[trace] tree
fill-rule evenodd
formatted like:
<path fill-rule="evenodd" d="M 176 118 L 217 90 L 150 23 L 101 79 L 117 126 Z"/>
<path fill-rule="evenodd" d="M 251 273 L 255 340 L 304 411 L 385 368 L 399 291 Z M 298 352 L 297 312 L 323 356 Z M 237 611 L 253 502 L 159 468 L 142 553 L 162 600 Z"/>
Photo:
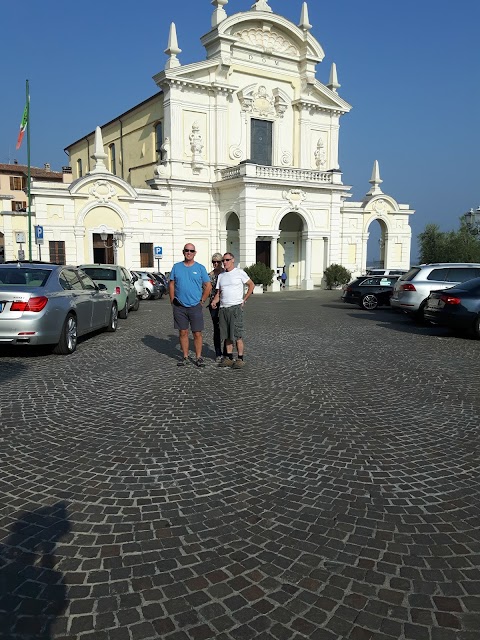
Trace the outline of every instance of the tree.
<path fill-rule="evenodd" d="M 258 262 L 255 264 L 244 268 L 244 270 L 253 282 L 257 285 L 262 285 L 267 286 L 271 285 L 273 281 L 274 271 L 268 267 L 264 263 Z"/>
<path fill-rule="evenodd" d="M 446 232 L 441 232 L 437 224 L 428 224 L 423 232 L 419 234 L 418 238 L 420 248 L 419 257 L 420 263 L 447 262 L 480 262 L 480 236 L 472 231 L 471 225 L 467 223 L 464 216 L 460 216 L 460 229 Z"/>
<path fill-rule="evenodd" d="M 346 284 L 350 281 L 351 277 L 351 272 L 343 266 L 338 264 L 332 264 L 324 271 L 324 275 L 328 289 Z"/>

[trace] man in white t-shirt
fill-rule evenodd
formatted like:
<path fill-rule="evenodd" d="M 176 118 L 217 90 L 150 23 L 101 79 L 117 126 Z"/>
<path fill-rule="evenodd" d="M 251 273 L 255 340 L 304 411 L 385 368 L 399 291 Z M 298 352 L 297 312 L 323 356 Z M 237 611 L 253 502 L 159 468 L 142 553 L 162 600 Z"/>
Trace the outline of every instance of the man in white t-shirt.
<path fill-rule="evenodd" d="M 238 370 L 244 366 L 243 316 L 243 306 L 254 290 L 254 284 L 246 272 L 234 266 L 235 256 L 228 252 L 223 255 L 222 261 L 225 272 L 219 274 L 216 286 L 217 292 L 211 303 L 212 308 L 216 308 L 220 304 L 219 319 L 221 342 L 225 342 L 227 356 L 220 361 L 219 367 L 230 367 Z M 236 361 L 233 360 L 233 352 L 234 342 L 236 345 L 238 356 Z"/>

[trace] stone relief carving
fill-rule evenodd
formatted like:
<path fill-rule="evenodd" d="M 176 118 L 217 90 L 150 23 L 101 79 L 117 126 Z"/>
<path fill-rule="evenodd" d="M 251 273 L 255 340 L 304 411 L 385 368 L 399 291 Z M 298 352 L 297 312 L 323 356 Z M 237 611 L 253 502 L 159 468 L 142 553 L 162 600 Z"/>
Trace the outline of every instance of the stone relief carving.
<path fill-rule="evenodd" d="M 192 154 L 192 159 L 197 159 L 201 157 L 204 145 L 203 143 L 203 139 L 198 123 L 194 122 L 192 126 L 192 132 L 189 136 L 190 143 Z"/>
<path fill-rule="evenodd" d="M 89 189 L 89 193 L 100 202 L 106 202 L 116 195 L 116 191 L 114 187 L 108 181 L 104 180 L 97 180 Z"/>
<path fill-rule="evenodd" d="M 301 189 L 291 189 L 288 191 L 284 191 L 282 195 L 283 195 L 284 199 L 288 201 L 294 211 L 298 210 L 301 205 L 306 198 L 306 193 Z"/>
<path fill-rule="evenodd" d="M 276 52 L 289 55 L 298 56 L 299 52 L 297 47 L 293 43 L 278 32 L 274 30 L 264 30 L 260 28 L 251 28 L 237 31 L 234 35 L 241 40 L 262 50 L 266 53 L 274 53 Z"/>
<path fill-rule="evenodd" d="M 200 173 L 201 167 L 204 164 L 202 156 L 204 146 L 203 139 L 198 123 L 194 122 L 192 126 L 192 132 L 189 136 L 191 152 L 192 152 L 192 163 L 193 173 L 196 174 Z"/>
<path fill-rule="evenodd" d="M 372 208 L 375 211 L 380 214 L 384 214 L 388 212 L 389 208 L 387 202 L 382 198 L 380 198 L 373 203 Z"/>
<path fill-rule="evenodd" d="M 316 166 L 318 170 L 324 169 L 326 166 L 326 155 L 324 141 L 320 138 L 317 143 L 315 154 L 315 160 Z"/>
<path fill-rule="evenodd" d="M 281 158 L 281 162 L 283 166 L 290 166 L 292 162 L 292 153 L 287 150 L 283 150 Z"/>
<path fill-rule="evenodd" d="M 267 117 L 276 114 L 279 118 L 283 117 L 289 105 L 289 100 L 287 95 L 279 89 L 274 89 L 270 95 L 265 86 L 250 85 L 237 93 L 241 104 L 242 111 L 246 113 L 257 113 L 262 116 Z"/>

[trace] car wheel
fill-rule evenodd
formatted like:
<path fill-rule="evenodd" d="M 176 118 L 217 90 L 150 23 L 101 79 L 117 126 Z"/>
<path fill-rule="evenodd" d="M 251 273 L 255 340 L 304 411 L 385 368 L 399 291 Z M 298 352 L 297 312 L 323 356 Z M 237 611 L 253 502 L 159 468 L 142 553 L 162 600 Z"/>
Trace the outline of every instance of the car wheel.
<path fill-rule="evenodd" d="M 362 297 L 361 301 L 361 305 L 364 309 L 369 310 L 373 310 L 377 308 L 378 304 L 378 298 L 373 294 L 367 294 Z"/>
<path fill-rule="evenodd" d="M 150 297 L 150 292 L 146 289 L 144 289 L 144 291 L 141 296 L 141 299 L 144 300 L 148 300 Z"/>
<path fill-rule="evenodd" d="M 422 303 L 419 307 L 418 311 L 416 313 L 412 314 L 414 321 L 419 324 L 431 325 L 432 323 L 428 320 L 426 319 L 424 314 L 426 305 L 426 300 L 422 302 Z"/>
<path fill-rule="evenodd" d="M 128 299 L 126 299 L 125 305 L 123 309 L 120 312 L 119 310 L 118 316 L 122 319 L 126 319 L 128 316 L 129 312 L 128 303 Z"/>
<path fill-rule="evenodd" d="M 107 332 L 114 332 L 117 330 L 118 322 L 118 309 L 116 304 L 113 304 L 111 308 L 109 322 L 106 328 Z"/>
<path fill-rule="evenodd" d="M 70 313 L 66 317 L 58 344 L 54 347 L 53 352 L 59 355 L 68 355 L 72 353 L 76 350 L 77 342 L 77 320 L 74 314 Z"/>
<path fill-rule="evenodd" d="M 133 311 L 138 311 L 140 305 L 140 301 L 137 295 L 135 301 L 135 302 L 132 308 Z"/>

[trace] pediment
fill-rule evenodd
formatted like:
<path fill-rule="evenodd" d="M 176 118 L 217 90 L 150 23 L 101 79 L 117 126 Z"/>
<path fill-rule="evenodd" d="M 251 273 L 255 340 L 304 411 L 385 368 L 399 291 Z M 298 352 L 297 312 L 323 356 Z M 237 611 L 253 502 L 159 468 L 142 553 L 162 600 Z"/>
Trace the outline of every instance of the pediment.
<path fill-rule="evenodd" d="M 101 202 L 106 202 L 119 197 L 124 197 L 137 198 L 137 194 L 134 188 L 123 180 L 110 173 L 101 173 L 97 174 L 91 174 L 76 180 L 70 184 L 70 191 L 71 195 L 83 196 Z"/>
<path fill-rule="evenodd" d="M 263 53 L 276 54 L 281 54 L 289 56 L 296 57 L 300 55 L 299 49 L 296 43 L 287 35 L 274 28 L 266 29 L 258 25 L 240 25 L 240 27 L 232 31 L 232 36 L 236 37 L 240 43 L 242 42 L 258 50 Z"/>

